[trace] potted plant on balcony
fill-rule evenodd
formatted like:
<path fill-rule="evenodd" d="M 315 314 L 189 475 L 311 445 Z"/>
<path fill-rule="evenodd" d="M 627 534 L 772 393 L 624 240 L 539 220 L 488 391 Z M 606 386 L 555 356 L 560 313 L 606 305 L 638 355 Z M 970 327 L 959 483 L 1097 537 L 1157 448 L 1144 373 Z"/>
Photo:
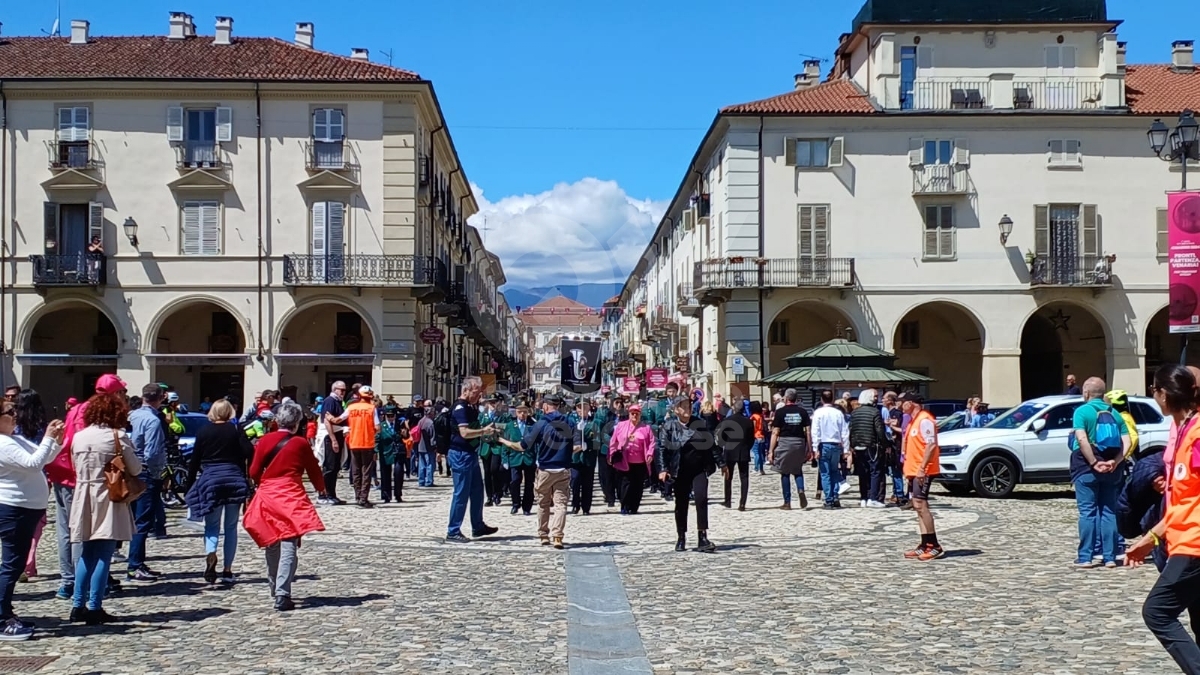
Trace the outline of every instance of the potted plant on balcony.
<path fill-rule="evenodd" d="M 1036 259 L 1036 257 L 1032 250 L 1028 249 L 1027 250 L 1024 257 L 1026 262 L 1028 266 L 1032 267 Z"/>

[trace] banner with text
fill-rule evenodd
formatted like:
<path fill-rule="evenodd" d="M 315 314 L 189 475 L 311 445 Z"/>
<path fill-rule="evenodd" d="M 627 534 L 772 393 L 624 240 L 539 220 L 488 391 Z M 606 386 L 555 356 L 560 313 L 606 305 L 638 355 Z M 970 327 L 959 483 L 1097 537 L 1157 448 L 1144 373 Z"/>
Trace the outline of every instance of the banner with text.
<path fill-rule="evenodd" d="M 622 391 L 627 394 L 636 395 L 640 392 L 641 386 L 639 379 L 636 377 L 624 377 L 622 384 Z"/>
<path fill-rule="evenodd" d="M 1173 192 L 1168 194 L 1167 214 L 1168 218 L 1169 320 L 1169 333 L 1200 333 L 1200 250 L 1200 192 Z"/>
<path fill-rule="evenodd" d="M 599 390 L 601 379 L 601 341 L 562 340 L 561 345 L 561 386 L 566 390 L 577 394 L 592 393 Z"/>
<path fill-rule="evenodd" d="M 645 371 L 646 385 L 647 390 L 652 391 L 664 391 L 669 380 L 667 369 L 656 368 L 654 369 L 649 369 Z"/>

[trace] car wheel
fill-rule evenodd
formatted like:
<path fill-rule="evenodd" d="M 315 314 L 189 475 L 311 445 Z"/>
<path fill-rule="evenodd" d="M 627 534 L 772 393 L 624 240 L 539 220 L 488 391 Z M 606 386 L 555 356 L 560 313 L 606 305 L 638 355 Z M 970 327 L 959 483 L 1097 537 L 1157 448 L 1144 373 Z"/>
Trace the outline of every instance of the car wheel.
<path fill-rule="evenodd" d="M 992 455 L 984 458 L 977 463 L 972 473 L 972 483 L 977 493 L 986 498 L 1004 498 L 1011 494 L 1017 483 L 1017 471 L 1013 461 L 1002 455 Z"/>

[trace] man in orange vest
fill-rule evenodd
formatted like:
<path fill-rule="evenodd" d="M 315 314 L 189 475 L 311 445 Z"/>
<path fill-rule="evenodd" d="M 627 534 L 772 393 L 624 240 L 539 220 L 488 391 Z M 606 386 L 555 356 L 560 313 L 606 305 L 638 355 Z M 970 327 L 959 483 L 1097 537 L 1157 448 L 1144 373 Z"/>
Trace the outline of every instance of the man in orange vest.
<path fill-rule="evenodd" d="M 945 553 L 938 541 L 931 512 L 928 505 L 929 490 L 933 479 L 939 472 L 940 451 L 937 440 L 937 431 L 935 417 L 923 407 L 924 399 L 921 395 L 913 393 L 903 393 L 899 399 L 904 413 L 910 416 L 911 421 L 905 435 L 903 445 L 904 451 L 903 472 L 907 482 L 912 506 L 917 515 L 921 542 L 916 548 L 905 553 L 905 558 L 929 561 L 942 557 Z"/>
<path fill-rule="evenodd" d="M 357 399 L 346 408 L 347 424 L 346 442 L 350 450 L 351 474 L 357 505 L 361 508 L 372 508 L 373 504 L 369 500 L 370 490 L 372 486 L 371 471 L 374 465 L 375 438 L 379 428 L 379 417 L 373 402 L 373 389 L 365 385 L 358 389 Z"/>

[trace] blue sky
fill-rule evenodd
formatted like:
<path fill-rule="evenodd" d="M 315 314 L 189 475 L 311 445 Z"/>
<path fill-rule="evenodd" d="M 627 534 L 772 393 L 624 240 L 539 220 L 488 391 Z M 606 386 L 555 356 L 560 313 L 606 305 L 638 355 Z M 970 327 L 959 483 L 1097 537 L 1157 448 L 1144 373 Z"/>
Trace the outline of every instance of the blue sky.
<path fill-rule="evenodd" d="M 861 4 L 858 0 L 824 3 L 772 0 L 607 1 L 591 3 L 538 0 L 460 0 L 450 3 L 369 0 L 341 3 L 296 0 L 289 2 L 63 0 L 62 19 L 88 18 L 94 34 L 165 34 L 170 9 L 194 14 L 200 33 L 211 33 L 214 15 L 232 15 L 235 35 L 271 35 L 291 40 L 295 21 L 314 21 L 317 48 L 347 55 L 351 47 L 368 47 L 373 60 L 385 62 L 390 49 L 393 63 L 433 80 L 469 178 L 478 188 L 489 215 L 489 248 L 497 248 L 514 283 L 573 282 L 623 277 L 680 180 L 691 157 L 718 107 L 786 92 L 807 55 L 827 59 Z M 1176 31 L 1177 17 L 1195 16 L 1196 0 L 1109 0 L 1109 15 L 1125 20 L 1119 36 L 1128 41 L 1130 63 L 1167 62 L 1172 40 L 1197 38 L 1198 22 Z M 599 264 L 589 264 L 567 255 L 558 270 L 541 255 L 521 254 L 529 238 L 506 236 L 526 228 L 513 222 L 533 209 L 551 221 L 565 221 L 583 232 L 568 236 L 568 245 L 604 249 Z M 7 2 L 0 13 L 5 35 L 38 34 L 52 25 L 55 0 Z M 589 213 L 612 207 L 594 224 Z M 588 242 L 588 233 L 605 228 L 605 235 Z"/>

